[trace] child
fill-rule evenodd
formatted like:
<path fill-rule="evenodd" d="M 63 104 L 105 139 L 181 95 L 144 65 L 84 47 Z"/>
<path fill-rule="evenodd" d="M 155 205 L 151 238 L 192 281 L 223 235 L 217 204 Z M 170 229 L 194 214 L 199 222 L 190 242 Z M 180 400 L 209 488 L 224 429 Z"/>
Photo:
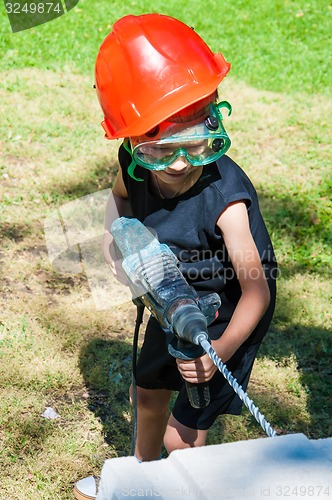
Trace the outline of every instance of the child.
<path fill-rule="evenodd" d="M 231 143 L 223 127 L 221 109 L 230 107 L 226 102 L 218 103 L 217 88 L 231 67 L 221 54 L 214 54 L 193 30 L 176 19 L 156 14 L 136 16 L 129 15 L 119 20 L 100 48 L 96 64 L 96 89 L 104 115 L 103 127 L 108 139 L 124 138 L 119 150 L 119 170 L 112 192 L 120 216 L 131 215 L 155 231 L 159 241 L 168 244 L 178 259 L 180 270 L 199 296 L 214 292 L 220 294 L 221 304 L 218 317 L 209 328 L 209 335 L 216 352 L 241 385 L 246 389 L 257 351 L 272 319 L 276 295 L 275 278 L 276 264 L 271 242 L 259 209 L 255 190 L 245 173 L 225 154 Z M 227 413 L 237 415 L 241 412 L 241 401 L 207 355 L 191 361 L 176 360 L 167 352 L 168 337 L 154 318 L 150 317 L 137 366 L 138 406 L 136 456 L 140 461 L 158 460 L 163 442 L 168 454 L 174 450 L 205 445 L 209 429 L 218 415 Z M 211 402 L 205 409 L 195 409 L 190 406 L 183 380 L 193 383 L 209 382 Z M 106 214 L 105 257 L 119 281 L 127 281 L 111 250 L 109 230 L 114 216 L 109 208 Z M 78 482 L 75 488 L 76 498 L 84 498 L 84 483 L 87 479 Z M 172 413 L 168 416 L 168 406 L 173 391 L 179 391 Z M 92 488 L 95 493 L 94 478 L 89 478 Z"/>

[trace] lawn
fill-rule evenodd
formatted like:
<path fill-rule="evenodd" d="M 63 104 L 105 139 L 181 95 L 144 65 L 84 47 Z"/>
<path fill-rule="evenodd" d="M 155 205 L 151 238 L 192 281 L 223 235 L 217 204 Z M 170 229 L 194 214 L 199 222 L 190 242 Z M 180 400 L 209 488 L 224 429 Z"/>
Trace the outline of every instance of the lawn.
<path fill-rule="evenodd" d="M 329 40 L 332 10 L 325 2 L 265 1 L 259 3 L 239 0 L 226 4 L 212 0 L 185 2 L 171 0 L 165 8 L 160 1 L 111 2 L 82 0 L 67 14 L 47 24 L 13 34 L 2 6 L 0 24 L 2 54 L 0 92 L 2 107 L 0 169 L 0 262 L 2 278 L 0 285 L 0 448 L 1 498 L 50 500 L 72 498 L 73 481 L 92 473 L 98 474 L 106 458 L 129 455 L 131 444 L 131 413 L 127 393 L 130 380 L 132 338 L 136 307 L 125 301 L 113 308 L 97 309 L 86 270 L 78 266 L 70 272 L 50 265 L 43 224 L 59 210 L 82 197 L 111 188 L 117 169 L 117 142 L 105 141 L 100 124 L 102 116 L 93 87 L 93 69 L 98 47 L 117 18 L 128 13 L 160 12 L 178 17 L 204 37 L 214 51 L 222 51 L 233 68 L 220 87 L 220 96 L 233 104 L 233 114 L 224 123 L 233 143 L 229 154 L 249 174 L 258 191 L 262 211 L 272 238 L 280 267 L 276 313 L 270 331 L 261 348 L 247 392 L 279 433 L 303 433 L 314 439 L 332 436 L 331 401 L 331 190 L 331 66 Z M 240 417 L 219 418 L 208 437 L 210 444 L 263 437 L 265 433 L 245 409 Z M 51 421 L 41 416 L 48 406 L 61 416 Z"/>

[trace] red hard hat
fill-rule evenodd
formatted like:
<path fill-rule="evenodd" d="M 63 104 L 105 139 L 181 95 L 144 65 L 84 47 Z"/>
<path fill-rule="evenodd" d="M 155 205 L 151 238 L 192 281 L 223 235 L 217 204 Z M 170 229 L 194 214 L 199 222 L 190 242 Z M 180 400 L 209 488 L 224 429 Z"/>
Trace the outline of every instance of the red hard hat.
<path fill-rule="evenodd" d="M 101 46 L 96 60 L 95 79 L 98 98 L 104 113 L 103 127 L 107 138 L 111 139 L 142 135 L 175 113 L 213 93 L 230 68 L 221 53 L 214 54 L 198 34 L 179 20 L 161 14 L 145 14 L 139 16 L 129 15 L 122 18 L 115 23 L 112 31 L 106 38 Z"/>

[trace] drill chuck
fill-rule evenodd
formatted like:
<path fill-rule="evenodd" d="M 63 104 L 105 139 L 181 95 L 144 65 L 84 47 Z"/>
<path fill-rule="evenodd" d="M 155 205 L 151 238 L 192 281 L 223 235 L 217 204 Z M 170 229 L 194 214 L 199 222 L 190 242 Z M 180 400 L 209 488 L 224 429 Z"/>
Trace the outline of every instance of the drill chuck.
<path fill-rule="evenodd" d="M 203 313 L 196 305 L 188 303 L 180 306 L 176 308 L 169 319 L 172 325 L 174 330 L 181 339 L 196 345 L 200 345 L 201 340 L 208 340 L 207 327 L 207 321 Z"/>

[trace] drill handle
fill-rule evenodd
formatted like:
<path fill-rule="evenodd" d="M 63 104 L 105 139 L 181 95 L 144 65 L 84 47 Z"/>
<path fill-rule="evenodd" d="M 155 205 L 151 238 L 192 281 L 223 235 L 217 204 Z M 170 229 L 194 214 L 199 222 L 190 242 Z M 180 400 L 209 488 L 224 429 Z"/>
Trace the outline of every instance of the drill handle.
<path fill-rule="evenodd" d="M 177 337 L 174 337 L 168 346 L 168 350 L 171 355 L 176 358 L 189 361 L 190 360 L 200 357 L 206 353 L 200 345 L 196 345 L 190 342 L 185 341 Z M 195 384 L 185 381 L 185 384 L 189 401 L 193 408 L 205 408 L 210 402 L 210 398 L 209 383 L 207 382 L 199 383 Z"/>
<path fill-rule="evenodd" d="M 195 384 L 185 381 L 186 388 L 189 401 L 192 407 L 197 409 L 204 408 L 210 403 L 210 393 L 209 386 L 208 382 L 206 382 Z"/>

